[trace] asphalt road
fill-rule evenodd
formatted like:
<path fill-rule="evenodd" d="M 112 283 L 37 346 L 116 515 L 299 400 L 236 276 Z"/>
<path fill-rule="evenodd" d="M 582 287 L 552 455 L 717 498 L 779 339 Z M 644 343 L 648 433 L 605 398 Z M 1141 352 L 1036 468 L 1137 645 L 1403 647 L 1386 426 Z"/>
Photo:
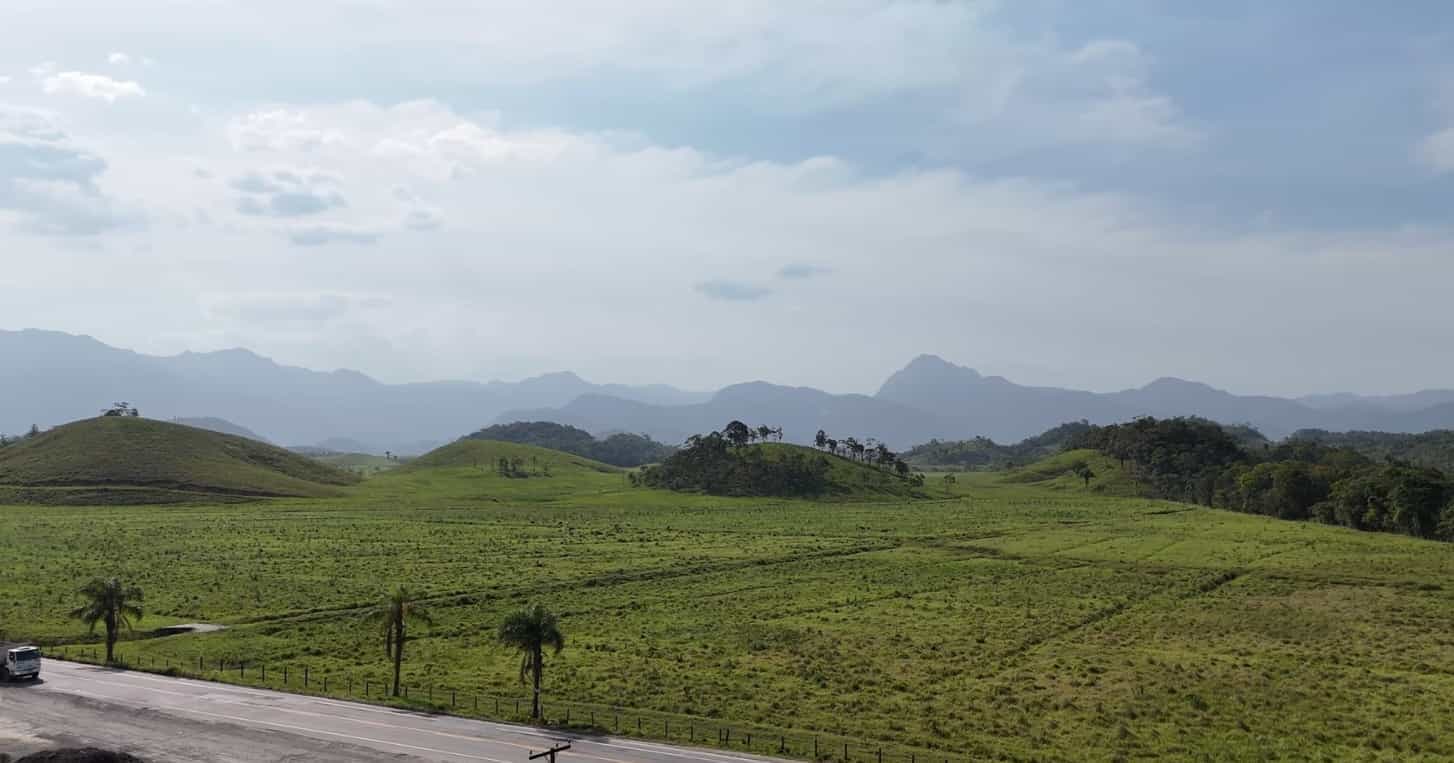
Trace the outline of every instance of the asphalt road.
<path fill-rule="evenodd" d="M 0 751 L 14 756 L 62 746 L 95 746 L 126 751 L 150 761 L 222 761 L 242 763 L 271 763 L 277 761 L 426 761 L 513 763 L 564 739 L 573 747 L 559 756 L 561 763 L 762 763 L 766 758 L 608 737 L 583 737 L 518 726 L 411 712 L 347 702 L 49 660 L 43 665 L 41 682 L 0 685 Z"/>

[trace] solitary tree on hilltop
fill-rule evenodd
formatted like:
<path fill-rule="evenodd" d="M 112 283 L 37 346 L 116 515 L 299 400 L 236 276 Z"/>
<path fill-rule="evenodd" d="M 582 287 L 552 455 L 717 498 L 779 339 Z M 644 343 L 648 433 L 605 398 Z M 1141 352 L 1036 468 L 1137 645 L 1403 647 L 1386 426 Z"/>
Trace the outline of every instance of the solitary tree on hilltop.
<path fill-rule="evenodd" d="M 402 585 L 397 588 L 378 606 L 364 615 L 367 621 L 380 624 L 385 637 L 386 655 L 392 659 L 393 669 L 392 696 L 400 696 L 400 676 L 408 625 L 414 623 L 432 626 L 433 620 L 417 601 L 413 593 Z"/>
<path fill-rule="evenodd" d="M 539 603 L 512 613 L 500 624 L 497 638 L 501 644 L 514 648 L 522 653 L 520 679 L 523 684 L 528 678 L 533 684 L 532 720 L 539 720 L 541 687 L 544 665 L 544 651 L 549 647 L 556 655 L 564 648 L 565 638 L 559 626 L 559 617 Z"/>
<path fill-rule="evenodd" d="M 1084 485 L 1088 487 L 1089 483 L 1096 475 L 1086 461 L 1077 461 L 1072 466 L 1071 470 L 1075 475 L 1083 480 Z"/>
<path fill-rule="evenodd" d="M 94 632 L 97 622 L 103 623 L 106 630 L 106 662 L 111 664 L 119 628 L 123 626 L 130 630 L 133 620 L 142 620 L 144 594 L 140 587 L 124 585 L 117 577 L 106 579 L 96 578 L 84 585 L 78 592 L 87 599 L 84 604 L 71 612 L 70 616 L 86 624 L 90 632 Z"/>

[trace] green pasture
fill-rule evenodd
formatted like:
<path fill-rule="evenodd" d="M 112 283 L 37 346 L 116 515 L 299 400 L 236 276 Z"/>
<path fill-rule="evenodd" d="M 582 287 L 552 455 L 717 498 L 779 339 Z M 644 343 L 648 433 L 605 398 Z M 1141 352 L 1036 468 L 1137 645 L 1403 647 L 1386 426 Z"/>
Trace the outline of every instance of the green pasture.
<path fill-rule="evenodd" d="M 622 472 L 552 451 L 520 454 L 554 459 L 549 476 L 503 477 L 493 467 L 496 444 L 383 472 L 333 498 L 282 499 L 225 505 L 0 507 L 0 630 L 72 649 L 92 637 L 66 616 L 81 582 L 95 575 L 119 575 L 145 588 L 148 614 L 138 630 L 178 621 L 229 624 L 221 633 L 130 640 L 120 648 L 130 663 L 253 665 L 245 677 L 224 671 L 224 679 L 257 682 L 262 664 L 274 683 L 283 665 L 341 683 L 381 682 L 388 669 L 382 638 L 361 623 L 361 612 L 401 582 L 425 594 L 436 623 L 407 644 L 404 674 L 416 700 L 427 686 L 487 697 L 523 697 L 516 656 L 495 645 L 493 629 L 506 611 L 537 600 L 561 612 L 568 648 L 546 663 L 547 703 L 626 709 L 696 729 L 726 723 L 834 739 L 951 759 L 1436 760 L 1454 757 L 1454 558 L 1448 545 L 1129 497 L 1101 461 L 1089 489 L 1062 471 L 929 475 L 922 500 L 809 501 L 713 498 L 631 488 Z"/>

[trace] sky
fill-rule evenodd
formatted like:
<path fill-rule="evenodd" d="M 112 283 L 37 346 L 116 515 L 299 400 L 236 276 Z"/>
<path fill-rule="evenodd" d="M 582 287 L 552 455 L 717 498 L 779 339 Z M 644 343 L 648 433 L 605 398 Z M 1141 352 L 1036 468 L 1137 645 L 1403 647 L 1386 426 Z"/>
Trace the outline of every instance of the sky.
<path fill-rule="evenodd" d="M 357 369 L 382 380 L 513 379 L 569 368 L 596 382 L 665 383 L 704 390 L 751 379 L 866 393 L 920 352 L 1023 382 L 1111 391 L 1174 375 L 1246 393 L 1393 392 L 1454 385 L 1454 8 L 1443 2 L 1288 2 L 749 0 L 728 3 L 411 0 L 7 1 L 0 37 L 0 328 L 62 329 L 154 355 L 244 347 L 291 365 Z"/>

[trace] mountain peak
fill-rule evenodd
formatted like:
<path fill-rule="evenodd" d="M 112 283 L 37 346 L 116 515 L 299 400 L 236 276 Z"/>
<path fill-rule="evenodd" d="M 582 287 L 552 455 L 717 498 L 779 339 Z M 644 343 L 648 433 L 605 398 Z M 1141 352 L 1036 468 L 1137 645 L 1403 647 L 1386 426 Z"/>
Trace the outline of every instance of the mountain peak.
<path fill-rule="evenodd" d="M 920 354 L 914 358 L 898 373 L 927 374 L 953 374 L 957 376 L 970 376 L 977 378 L 981 375 L 973 369 L 952 363 L 937 355 L 931 354 Z"/>
<path fill-rule="evenodd" d="M 1210 392 L 1222 392 L 1207 384 L 1169 376 L 1158 378 L 1142 387 L 1141 391 L 1162 392 L 1185 391 Z"/>

